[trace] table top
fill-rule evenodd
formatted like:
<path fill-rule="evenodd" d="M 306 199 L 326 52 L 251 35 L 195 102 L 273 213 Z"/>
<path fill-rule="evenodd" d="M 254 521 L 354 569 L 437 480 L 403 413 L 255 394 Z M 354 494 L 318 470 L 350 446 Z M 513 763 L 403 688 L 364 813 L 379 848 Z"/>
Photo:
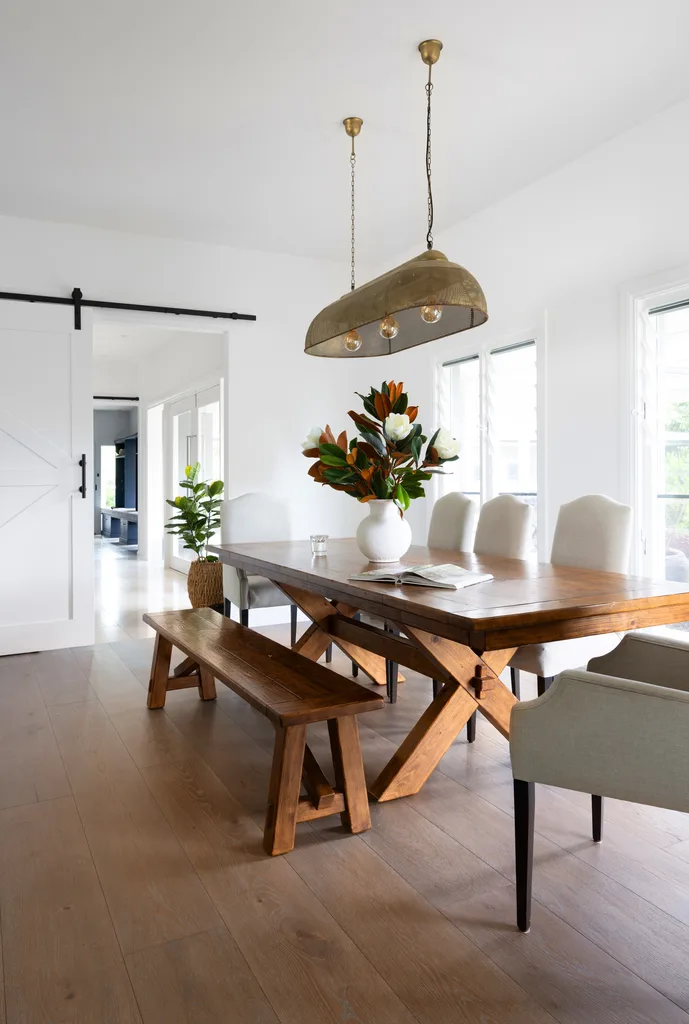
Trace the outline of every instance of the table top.
<path fill-rule="evenodd" d="M 495 579 L 456 591 L 347 580 L 349 575 L 371 569 L 353 539 L 329 540 L 327 556 L 312 557 L 309 541 L 212 545 L 208 548 L 225 563 L 283 584 L 314 592 L 400 624 L 412 625 L 483 651 L 689 620 L 689 591 L 685 585 L 599 571 L 414 546 L 406 554 L 401 565 L 454 563 L 474 572 L 491 573 Z"/>

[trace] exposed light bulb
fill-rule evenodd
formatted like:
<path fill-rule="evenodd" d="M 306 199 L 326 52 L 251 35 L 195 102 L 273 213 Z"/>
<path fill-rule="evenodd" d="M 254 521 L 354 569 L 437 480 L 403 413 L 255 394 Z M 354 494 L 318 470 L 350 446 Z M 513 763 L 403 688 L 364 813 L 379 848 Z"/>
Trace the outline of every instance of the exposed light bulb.
<path fill-rule="evenodd" d="M 356 352 L 362 347 L 362 340 L 360 335 L 357 330 L 354 329 L 349 331 L 344 335 L 343 344 L 345 349 L 350 352 Z"/>
<path fill-rule="evenodd" d="M 433 304 L 424 305 L 421 309 L 421 318 L 425 323 L 430 324 L 436 323 L 441 319 L 443 311 L 441 307 L 433 303 Z"/>
<path fill-rule="evenodd" d="M 381 337 L 387 340 L 391 340 L 395 338 L 399 332 L 399 324 L 392 315 L 387 315 L 382 320 L 377 331 Z"/>

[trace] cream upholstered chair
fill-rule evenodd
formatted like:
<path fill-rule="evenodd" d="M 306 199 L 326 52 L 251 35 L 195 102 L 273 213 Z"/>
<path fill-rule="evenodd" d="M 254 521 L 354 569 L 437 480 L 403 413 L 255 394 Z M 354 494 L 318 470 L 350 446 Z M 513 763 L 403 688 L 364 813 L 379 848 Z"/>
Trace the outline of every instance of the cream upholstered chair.
<path fill-rule="evenodd" d="M 434 504 L 430 522 L 427 543 L 428 547 L 452 551 L 470 551 L 475 531 L 477 512 L 476 503 L 460 492 L 451 492 L 438 499 Z M 390 703 L 395 703 L 397 698 L 398 667 L 396 663 L 388 661 L 386 665 L 387 695 Z M 365 620 L 380 627 L 388 628 L 384 622 L 371 616 L 365 616 Z M 433 680 L 433 695 L 436 696 L 442 685 Z"/>
<path fill-rule="evenodd" d="M 628 570 L 632 525 L 632 509 L 601 494 L 581 497 L 561 506 L 558 516 L 551 554 L 551 564 L 625 574 Z M 539 696 L 544 692 L 556 674 L 566 669 L 580 667 L 586 664 L 590 658 L 602 655 L 613 649 L 619 642 L 620 636 L 614 633 L 525 646 L 519 649 L 510 661 L 514 693 L 519 696 L 519 670 L 525 670 L 537 676 Z"/>
<path fill-rule="evenodd" d="M 221 543 L 241 543 L 289 540 L 291 536 L 291 520 L 288 506 L 267 494 L 254 492 L 221 502 Z M 289 605 L 291 609 L 291 643 L 296 642 L 297 609 L 279 588 L 267 579 L 250 574 L 231 566 L 223 565 L 223 584 L 225 604 L 225 614 L 229 616 L 233 603 L 239 610 L 241 624 L 249 625 L 249 613 L 251 609 L 280 607 Z"/>
<path fill-rule="evenodd" d="M 614 650 L 589 662 L 588 670 L 572 670 L 561 673 L 542 697 L 514 705 L 511 715 L 510 748 L 514 781 L 518 927 L 525 932 L 529 929 L 533 846 L 535 782 L 592 794 L 593 841 L 601 842 L 604 796 L 689 812 L 689 643 L 636 633 L 626 635 Z"/>
<path fill-rule="evenodd" d="M 428 547 L 457 551 L 471 551 L 475 532 L 478 509 L 476 503 L 460 492 L 451 492 L 438 499 L 433 506 L 427 541 Z"/>
<path fill-rule="evenodd" d="M 483 504 L 480 510 L 474 543 L 474 553 L 508 558 L 523 559 L 528 556 L 532 522 L 532 511 L 530 505 L 514 495 L 504 494 L 491 499 Z M 475 742 L 477 715 L 475 711 L 467 723 L 467 742 Z M 434 682 L 434 695 L 438 687 Z"/>
<path fill-rule="evenodd" d="M 483 504 L 480 510 L 474 543 L 475 554 L 490 555 L 507 558 L 524 559 L 528 555 L 531 530 L 531 506 L 516 496 L 509 494 L 504 494 L 491 499 Z"/>

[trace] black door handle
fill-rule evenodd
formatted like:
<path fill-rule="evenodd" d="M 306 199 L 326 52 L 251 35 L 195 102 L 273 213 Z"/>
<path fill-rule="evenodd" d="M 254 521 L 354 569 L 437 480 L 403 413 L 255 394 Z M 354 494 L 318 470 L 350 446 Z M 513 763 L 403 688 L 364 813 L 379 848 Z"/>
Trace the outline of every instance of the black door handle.
<path fill-rule="evenodd" d="M 87 498 L 86 497 L 86 454 L 82 454 L 82 456 L 78 463 L 81 468 L 82 472 L 82 481 L 81 485 L 78 489 L 81 494 L 83 499 Z"/>

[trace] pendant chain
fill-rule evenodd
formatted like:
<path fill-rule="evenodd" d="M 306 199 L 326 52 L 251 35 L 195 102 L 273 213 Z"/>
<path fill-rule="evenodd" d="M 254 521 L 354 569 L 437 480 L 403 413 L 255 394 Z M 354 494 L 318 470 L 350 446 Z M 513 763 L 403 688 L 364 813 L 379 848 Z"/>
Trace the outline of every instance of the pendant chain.
<path fill-rule="evenodd" d="M 356 288 L 355 279 L 355 174 L 356 158 L 354 146 L 354 140 L 352 137 L 352 148 L 350 157 L 351 177 L 351 273 L 351 289 L 352 291 Z"/>
<path fill-rule="evenodd" d="M 431 79 L 431 66 L 429 64 L 428 81 L 425 87 L 427 96 L 427 128 L 426 151 L 426 171 L 428 195 L 427 201 L 428 211 L 428 228 L 426 237 L 428 250 L 433 249 L 433 228 L 434 214 L 433 199 L 431 179 L 431 99 L 433 87 Z"/>

